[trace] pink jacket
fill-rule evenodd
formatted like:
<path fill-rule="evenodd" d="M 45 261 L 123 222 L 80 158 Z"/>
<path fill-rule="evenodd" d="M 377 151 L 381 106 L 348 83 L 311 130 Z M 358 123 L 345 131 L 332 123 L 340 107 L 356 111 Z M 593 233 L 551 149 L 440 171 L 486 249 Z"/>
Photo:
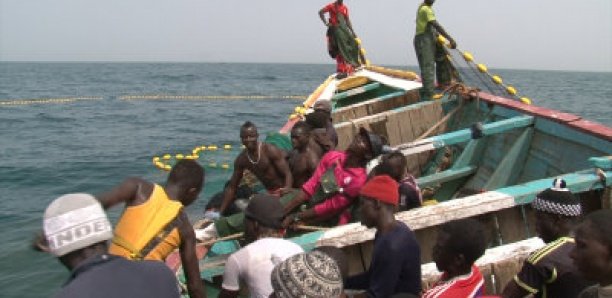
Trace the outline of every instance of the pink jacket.
<path fill-rule="evenodd" d="M 348 209 L 358 195 L 361 188 L 365 183 L 367 178 L 366 168 L 343 168 L 346 157 L 346 153 L 341 151 L 330 151 L 323 156 L 311 178 L 302 186 L 303 191 L 307 194 L 310 199 L 320 185 L 320 179 L 327 169 L 337 163 L 334 173 L 336 180 L 343 192 L 337 194 L 314 206 L 314 212 L 321 217 L 327 217 L 342 213 L 339 218 L 338 225 L 344 224 L 349 222 L 351 218 L 350 210 Z"/>

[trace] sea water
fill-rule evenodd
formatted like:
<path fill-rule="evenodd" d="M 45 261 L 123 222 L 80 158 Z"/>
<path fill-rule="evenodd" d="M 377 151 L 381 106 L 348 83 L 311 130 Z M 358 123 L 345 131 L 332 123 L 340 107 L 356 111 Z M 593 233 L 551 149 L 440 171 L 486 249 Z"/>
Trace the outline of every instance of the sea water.
<path fill-rule="evenodd" d="M 334 65 L 268 64 L 146 63 L 0 63 L 0 297 L 45 297 L 54 294 L 68 276 L 67 270 L 52 256 L 30 250 L 30 242 L 36 232 L 40 231 L 44 209 L 50 201 L 64 193 L 83 192 L 97 194 L 110 189 L 129 176 L 138 176 L 159 183 L 164 183 L 166 173 L 153 166 L 152 157 L 167 154 L 189 154 L 194 147 L 203 145 L 232 146 L 231 150 L 203 151 L 199 161 L 206 166 L 206 184 L 200 199 L 186 209 L 192 221 L 199 218 L 208 198 L 221 189 L 231 172 L 220 167 L 224 164 L 231 164 L 239 149 L 239 126 L 249 119 L 259 127 L 260 135 L 277 130 L 286 122 L 287 116 L 303 101 L 292 96 L 305 97 L 324 81 L 333 69 Z M 517 88 L 521 94 L 530 97 L 536 105 L 571 113 L 612 126 L 612 73 L 589 73 L 519 70 L 495 70 L 504 80 Z M 111 209 L 111 218 L 115 221 L 122 207 Z M 415 67 L 399 67 L 405 69 L 419 69 Z"/>

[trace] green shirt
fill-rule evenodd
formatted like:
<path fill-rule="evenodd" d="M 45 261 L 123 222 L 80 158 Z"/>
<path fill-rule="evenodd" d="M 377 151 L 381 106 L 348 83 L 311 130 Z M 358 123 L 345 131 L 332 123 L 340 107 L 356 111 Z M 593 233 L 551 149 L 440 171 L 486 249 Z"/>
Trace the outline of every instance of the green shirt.
<path fill-rule="evenodd" d="M 419 7 L 418 12 L 417 10 L 416 27 L 416 35 L 424 33 L 427 27 L 428 23 L 435 20 L 435 15 L 431 7 L 423 3 Z"/>

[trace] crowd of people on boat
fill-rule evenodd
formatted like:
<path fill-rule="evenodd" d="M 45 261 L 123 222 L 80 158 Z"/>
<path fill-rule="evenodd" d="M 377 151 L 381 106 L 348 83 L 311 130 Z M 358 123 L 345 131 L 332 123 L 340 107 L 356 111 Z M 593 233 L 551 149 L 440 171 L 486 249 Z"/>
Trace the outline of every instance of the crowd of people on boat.
<path fill-rule="evenodd" d="M 95 197 L 88 194 L 70 194 L 62 196 L 51 203 L 44 214 L 43 229 L 48 248 L 72 273 L 57 297 L 178 297 L 180 293 L 175 274 L 162 262 L 178 248 L 186 279 L 185 293 L 192 297 L 207 296 L 199 269 L 196 242 L 216 239 L 240 232 L 245 244 L 226 259 L 219 297 L 238 297 L 243 290 L 253 297 L 342 297 L 360 290 L 368 297 L 485 297 L 484 276 L 475 263 L 484 253 L 488 243 L 483 225 L 475 219 L 452 220 L 440 226 L 431 255 L 441 275 L 439 281 L 426 290 L 421 287 L 421 248 L 413 230 L 394 216 L 397 211 L 421 207 L 421 192 L 413 177 L 407 172 L 406 159 L 400 152 L 384 152 L 385 139 L 361 127 L 346 150 L 336 151 L 331 137 L 336 133 L 327 131 L 328 110 L 311 113 L 325 116 L 319 136 L 315 137 L 308 120 L 296 123 L 291 132 L 293 149 L 289 152 L 260 140 L 256 125 L 248 121 L 241 126 L 240 136 L 245 148 L 235 160 L 235 171 L 215 205 L 206 210 L 209 226 L 194 230 L 184 210 L 197 199 L 204 186 L 205 171 L 195 160 L 181 160 L 171 170 L 164 186 L 138 178 L 129 178 L 116 187 Z M 603 210 L 592 213 L 576 226 L 582 214 L 580 202 L 567 188 L 563 179 L 555 179 L 552 187 L 538 194 L 531 205 L 536 213 L 536 230 L 547 245 L 529 255 L 518 274 L 504 287 L 501 297 L 523 297 L 530 294 L 536 297 L 609 297 L 612 271 L 612 210 Z M 376 231 L 368 269 L 356 275 L 349 275 L 347 257 L 340 248 L 323 247 L 308 251 L 285 237 L 306 225 L 334 226 L 356 221 Z M 113 230 L 104 210 L 122 202 L 126 207 Z M 242 179 L 250 179 L 247 172 L 264 186 L 265 192 L 239 191 Z M 244 207 L 234 206 L 236 194 L 242 192 L 248 195 Z M 372 160 L 380 161 L 368 174 L 367 165 Z M 297 178 L 303 182 L 301 186 L 293 183 Z"/>

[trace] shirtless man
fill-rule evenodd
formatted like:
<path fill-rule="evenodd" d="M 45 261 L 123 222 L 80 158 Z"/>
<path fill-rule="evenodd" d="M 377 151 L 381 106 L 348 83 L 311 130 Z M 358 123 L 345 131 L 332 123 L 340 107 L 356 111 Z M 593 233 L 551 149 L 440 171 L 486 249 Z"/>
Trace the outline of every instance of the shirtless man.
<path fill-rule="evenodd" d="M 293 149 L 289 154 L 288 162 L 293 176 L 293 188 L 299 189 L 312 175 L 317 166 L 322 155 L 322 152 L 320 148 L 314 141 L 311 136 L 311 127 L 305 121 L 300 121 L 294 125 L 291 131 L 291 140 Z"/>
<path fill-rule="evenodd" d="M 291 172 L 285 158 L 285 153 L 273 145 L 264 143 L 258 141 L 258 132 L 256 127 L 252 122 L 248 121 L 241 126 L 240 137 L 245 149 L 239 154 L 234 163 L 234 170 L 228 186 L 225 192 L 223 200 L 219 211 L 222 215 L 235 199 L 236 190 L 243 176 L 244 171 L 248 170 L 254 174 L 269 192 L 271 194 L 279 197 L 283 189 L 290 189 L 293 184 Z"/>

